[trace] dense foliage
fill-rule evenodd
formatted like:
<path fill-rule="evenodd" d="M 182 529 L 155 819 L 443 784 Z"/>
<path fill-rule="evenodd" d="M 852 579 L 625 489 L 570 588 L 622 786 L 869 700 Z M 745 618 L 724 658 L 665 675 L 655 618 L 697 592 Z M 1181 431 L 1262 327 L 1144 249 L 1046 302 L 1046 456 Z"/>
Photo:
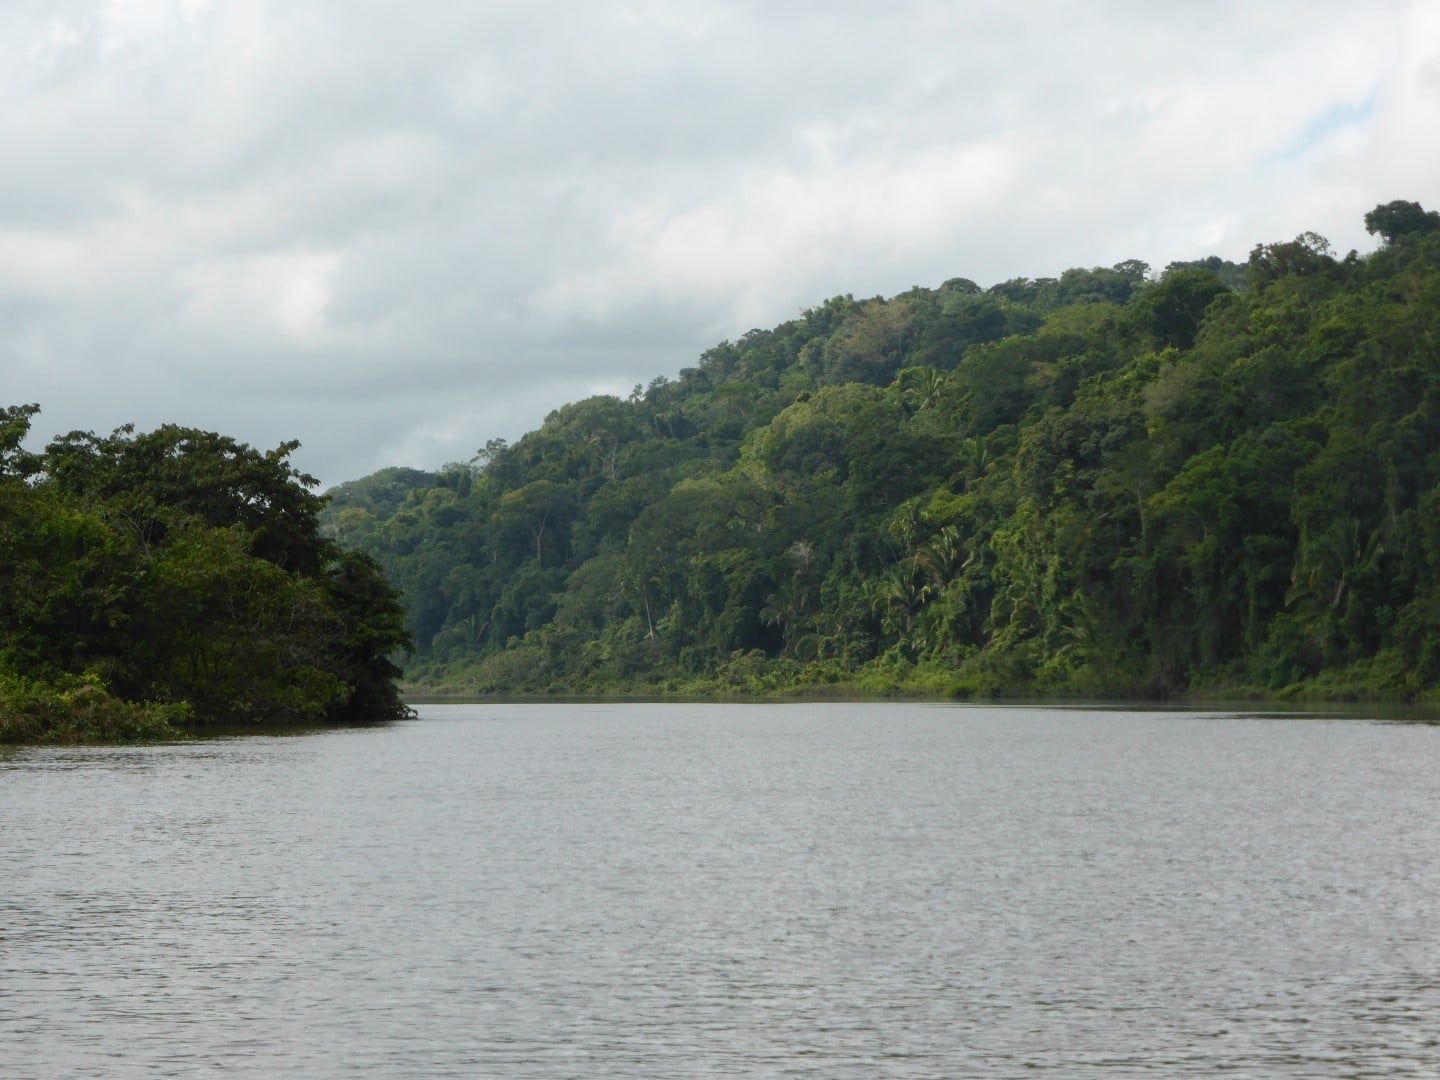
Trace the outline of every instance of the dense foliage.
<path fill-rule="evenodd" d="M 712 348 L 674 381 L 659 377 L 627 398 L 596 397 L 560 408 L 513 446 L 492 440 L 473 461 L 437 473 L 390 469 L 337 489 L 323 519 L 341 543 L 372 553 L 403 592 L 418 651 L 409 676 L 418 683 L 484 692 L 918 687 L 962 693 L 1022 692 L 1168 694 L 1220 689 L 1418 695 L 1440 684 L 1440 214 L 1397 201 L 1366 215 L 1380 249 L 1338 259 L 1319 235 L 1255 247 L 1245 267 L 1214 258 L 1150 273 L 1139 261 L 981 288 L 964 278 L 886 299 L 835 298 L 789 322 Z"/>
<path fill-rule="evenodd" d="M 324 501 L 287 461 L 294 442 L 264 454 L 218 434 L 171 426 L 138 436 L 128 427 L 104 438 L 80 431 L 55 440 L 39 455 L 23 448 L 35 406 L 0 408 L 0 741 L 167 737 L 195 724 L 346 721 L 393 717 L 404 712 L 392 679 L 400 673 L 389 656 L 409 643 L 398 598 L 371 558 L 321 537 L 317 520 Z"/>

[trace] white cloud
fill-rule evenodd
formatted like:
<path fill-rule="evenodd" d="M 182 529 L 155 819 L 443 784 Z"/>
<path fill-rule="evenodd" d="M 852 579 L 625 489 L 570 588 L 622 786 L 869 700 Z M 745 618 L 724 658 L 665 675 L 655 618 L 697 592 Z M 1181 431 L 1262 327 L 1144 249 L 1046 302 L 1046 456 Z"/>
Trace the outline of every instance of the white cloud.
<path fill-rule="evenodd" d="M 527 302 L 530 309 L 598 321 L 627 306 L 645 306 L 660 297 L 697 295 L 741 321 L 761 318 L 774 309 L 772 297 L 792 292 L 791 281 L 809 282 L 834 260 L 893 262 L 912 252 L 932 252 L 960 222 L 1000 200 L 1016 169 L 1010 153 L 1001 144 L 925 149 L 903 162 L 864 160 L 847 167 L 829 159 L 804 172 L 774 168 L 740 180 L 719 199 L 703 205 L 672 208 L 639 207 L 618 218 L 610 235 L 615 255 L 607 264 L 549 283 Z M 827 148 L 819 157 L 832 158 Z"/>
<path fill-rule="evenodd" d="M 334 253 L 303 250 L 247 257 L 199 266 L 186 273 L 183 282 L 187 296 L 184 318 L 213 327 L 266 329 L 303 344 L 319 344 L 326 329 L 325 315 L 332 293 L 332 283 L 340 258 Z"/>
<path fill-rule="evenodd" d="M 0 353 L 10 399 L 42 402 L 41 431 L 176 421 L 221 429 L 261 445 L 301 437 L 303 466 L 334 483 L 388 463 L 428 465 L 467 457 L 490 436 L 516 437 L 570 397 L 675 372 L 720 338 L 776 323 L 835 293 L 889 293 L 963 274 L 983 283 L 1141 257 L 1155 264 L 1212 253 L 1241 259 L 1251 246 L 1314 228 L 1344 248 L 1369 246 L 1360 219 L 1374 203 L 1402 197 L 1440 205 L 1440 32 L 1440 8 L 1423 0 L 1285 0 L 1172 6 L 1129 0 L 961 4 L 653 2 L 582 6 L 537 0 L 402 6 L 387 0 L 215 3 L 204 0 L 19 0 L 0 7 L 0 253 Z"/>

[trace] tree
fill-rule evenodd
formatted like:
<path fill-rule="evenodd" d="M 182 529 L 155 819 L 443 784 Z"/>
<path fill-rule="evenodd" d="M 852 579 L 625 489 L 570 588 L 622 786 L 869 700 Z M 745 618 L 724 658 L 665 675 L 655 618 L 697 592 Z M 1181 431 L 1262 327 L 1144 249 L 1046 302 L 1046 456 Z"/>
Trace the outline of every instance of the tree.
<path fill-rule="evenodd" d="M 542 478 L 503 495 L 495 512 L 493 520 L 502 537 L 518 531 L 528 536 L 532 541 L 537 565 L 544 566 L 544 543 L 547 533 L 553 537 L 568 523 L 575 510 L 575 498 L 567 488 Z"/>
<path fill-rule="evenodd" d="M 344 699 L 330 708 L 333 718 L 349 721 L 398 718 L 408 713 L 395 684 L 403 672 L 391 657 L 409 651 L 413 644 L 404 624 L 404 609 L 399 597 L 383 576 L 377 563 L 362 551 L 341 551 L 327 568 L 321 583 L 327 629 L 325 640 L 327 645 L 326 668 L 337 676 L 346 688 Z"/>
<path fill-rule="evenodd" d="M 1402 238 L 1422 235 L 1440 230 L 1440 213 L 1425 211 L 1419 202 L 1397 200 L 1379 205 L 1365 215 L 1364 222 L 1368 233 L 1381 236 L 1386 244 L 1393 244 Z"/>
<path fill-rule="evenodd" d="M 902 364 L 912 312 L 911 305 L 905 301 L 885 302 L 873 299 L 849 317 L 827 341 L 824 350 L 823 381 L 829 384 L 861 382 L 877 385 L 888 384 Z"/>
<path fill-rule="evenodd" d="M 1207 309 L 1214 299 L 1231 291 L 1216 274 L 1206 270 L 1181 270 L 1167 274 L 1160 283 L 1141 294 L 1134 304 L 1135 316 L 1140 327 L 1150 338 L 1157 349 L 1168 347 L 1188 349 L 1193 346 Z"/>
<path fill-rule="evenodd" d="M 0 478 L 24 478 L 32 475 L 40 469 L 40 460 L 36 454 L 25 451 L 22 444 L 29 431 L 33 417 L 40 411 L 38 405 L 0 407 Z"/>
<path fill-rule="evenodd" d="M 1258 245 L 1251 251 L 1248 263 L 1251 287 L 1258 293 L 1262 293 L 1273 283 L 1287 277 L 1306 279 L 1334 280 L 1342 267 L 1333 257 L 1329 241 L 1314 232 L 1306 232 L 1297 236 L 1294 241 L 1267 245 Z"/>
<path fill-rule="evenodd" d="M 105 701 L 110 731 L 85 721 L 91 737 L 121 737 L 127 731 L 175 735 L 172 721 L 146 727 L 145 717 L 188 717 L 192 723 L 267 721 L 305 722 L 388 718 L 406 713 L 392 682 L 399 673 L 392 656 L 410 647 L 399 597 L 367 555 L 343 551 L 319 533 L 318 512 L 324 501 L 308 490 L 314 482 L 288 465 L 292 442 L 266 454 L 219 434 L 170 425 L 138 436 L 127 426 L 104 438 L 78 431 L 53 441 L 42 455 L 23 456 L 18 445 L 34 409 L 0 412 L 0 456 L 11 466 L 0 475 L 0 681 L 13 676 L 51 686 L 57 694 L 78 680 Z"/>
<path fill-rule="evenodd" d="M 104 439 L 88 432 L 73 432 L 51 442 L 45 452 L 45 472 L 53 487 L 67 495 L 102 500 L 131 516 L 134 526 L 153 539 L 162 538 L 173 519 L 192 516 L 215 528 L 239 523 L 248 531 L 255 555 L 297 573 L 317 574 L 330 554 L 328 543 L 319 534 L 319 515 L 325 500 L 311 491 L 317 481 L 292 467 L 287 458 L 301 444 L 293 440 L 265 453 L 221 434 L 166 424 L 152 432 L 135 435 L 133 426 L 124 426 Z"/>

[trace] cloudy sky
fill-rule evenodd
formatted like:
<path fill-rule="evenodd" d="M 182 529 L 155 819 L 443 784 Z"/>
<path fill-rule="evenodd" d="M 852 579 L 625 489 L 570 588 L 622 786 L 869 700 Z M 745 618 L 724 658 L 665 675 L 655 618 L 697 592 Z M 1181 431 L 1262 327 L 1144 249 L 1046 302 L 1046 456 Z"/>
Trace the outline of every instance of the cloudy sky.
<path fill-rule="evenodd" d="M 1440 6 L 1433 0 L 1216 0 L 1188 5 L 1139 0 L 824 0 L 572 0 L 2 0 L 0 37 L 0 404 L 40 403 L 35 436 L 172 421 L 224 432 L 263 448 L 298 437 L 297 464 L 331 485 L 395 463 L 430 468 L 469 457 L 491 437 L 517 438 L 560 404 L 677 372 L 713 343 L 783 321 L 835 294 L 885 295 L 963 275 L 983 284 L 1142 257 L 1153 265 L 1215 253 L 1242 262 L 1251 247 L 1314 229 L 1342 250 L 1373 248 L 1361 219 L 1374 204 L 1404 197 L 1440 209 Z"/>

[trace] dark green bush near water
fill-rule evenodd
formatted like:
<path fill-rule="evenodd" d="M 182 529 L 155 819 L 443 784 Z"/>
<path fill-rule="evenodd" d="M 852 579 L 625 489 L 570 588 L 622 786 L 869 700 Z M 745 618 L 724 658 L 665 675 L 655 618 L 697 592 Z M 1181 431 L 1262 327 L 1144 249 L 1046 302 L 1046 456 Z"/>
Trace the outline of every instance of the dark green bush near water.
<path fill-rule="evenodd" d="M 159 704 L 126 702 L 114 696 L 97 677 L 59 677 L 49 682 L 30 681 L 10 674 L 0 674 L 0 743 L 122 743 L 183 738 L 192 725 L 194 714 L 188 703 Z"/>
<path fill-rule="evenodd" d="M 287 461 L 295 443 L 264 453 L 214 433 L 172 426 L 137 435 L 128 427 L 106 437 L 77 432 L 55 440 L 39 455 L 23 449 L 36 406 L 0 409 L 0 741 L 123 741 L 174 736 L 197 725 L 352 721 L 391 718 L 405 713 L 392 680 L 399 672 L 389 657 L 410 643 L 398 598 L 372 560 L 320 536 L 317 520 L 324 501 Z"/>
<path fill-rule="evenodd" d="M 1440 214 L 1395 201 L 1365 217 L 1382 244 L 1373 254 L 1339 257 L 1315 234 L 1257 247 L 1244 267 L 1215 258 L 1171 265 L 1158 277 L 1136 262 L 981 288 L 963 278 L 886 299 L 835 298 L 782 325 L 715 346 L 673 380 L 659 377 L 627 398 L 597 397 L 562 407 L 513 446 L 492 439 L 473 461 L 430 474 L 392 469 L 338 488 L 322 517 L 331 536 L 373 555 L 406 596 L 406 624 L 417 640 L 411 680 L 473 692 L 772 692 L 782 689 L 1162 695 L 1202 692 L 1423 696 L 1440 685 Z"/>

